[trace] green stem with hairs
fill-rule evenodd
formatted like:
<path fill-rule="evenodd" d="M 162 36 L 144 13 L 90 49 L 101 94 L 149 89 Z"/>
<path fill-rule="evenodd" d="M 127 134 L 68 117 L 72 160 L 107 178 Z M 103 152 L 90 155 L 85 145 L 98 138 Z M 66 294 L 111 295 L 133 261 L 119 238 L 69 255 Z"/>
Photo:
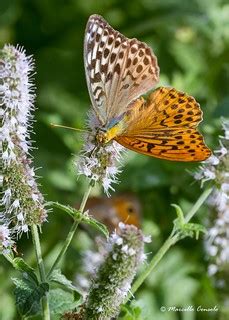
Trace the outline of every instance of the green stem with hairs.
<path fill-rule="evenodd" d="M 37 226 L 38 225 L 33 224 L 31 227 L 32 238 L 35 250 L 36 258 L 41 282 L 44 283 L 46 282 L 46 277 L 44 265 L 42 257 L 41 248 L 38 229 Z M 42 299 L 42 303 L 43 319 L 46 320 L 50 320 L 50 314 L 48 297 L 48 293 L 46 293 L 44 297 Z"/>
<path fill-rule="evenodd" d="M 145 269 L 139 276 L 135 281 L 132 286 L 131 291 L 128 295 L 124 302 L 125 303 L 129 302 L 128 301 L 142 284 L 149 275 L 155 268 L 166 253 L 169 249 L 173 245 L 180 240 L 180 237 L 178 233 L 176 233 L 174 229 L 173 230 L 170 235 L 156 254 L 152 259 L 148 266 Z M 203 192 L 199 198 L 185 217 L 184 219 L 185 223 L 188 223 L 208 197 L 212 191 L 212 187 L 209 187 Z"/>
<path fill-rule="evenodd" d="M 3 253 L 3 255 L 9 263 L 13 266 L 14 266 L 14 260 L 12 252 L 9 253 L 11 254 L 7 253 Z"/>
<path fill-rule="evenodd" d="M 75 220 L 71 228 L 63 245 L 61 250 L 48 273 L 48 277 L 50 276 L 53 271 L 58 265 L 60 261 L 65 254 L 72 240 L 78 226 L 80 222 L 79 220 Z M 92 188 L 92 187 L 90 184 L 89 186 L 83 197 L 79 210 L 81 212 L 83 212 L 87 201 Z"/>
<path fill-rule="evenodd" d="M 201 195 L 191 209 L 187 214 L 185 217 L 185 223 L 188 223 L 199 209 L 201 206 L 205 201 L 208 197 L 212 191 L 213 187 L 208 187 Z"/>

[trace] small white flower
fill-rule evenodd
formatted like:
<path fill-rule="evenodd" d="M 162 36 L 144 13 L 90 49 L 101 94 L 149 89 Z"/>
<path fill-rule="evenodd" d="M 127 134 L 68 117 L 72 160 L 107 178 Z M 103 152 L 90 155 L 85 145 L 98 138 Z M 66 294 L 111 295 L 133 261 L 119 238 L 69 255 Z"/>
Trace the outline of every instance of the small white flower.
<path fill-rule="evenodd" d="M 102 184 L 105 192 L 109 195 L 109 189 L 111 189 L 112 191 L 116 191 L 115 190 L 111 185 L 112 182 L 115 182 L 115 180 L 107 177 L 104 177 L 102 180 Z"/>
<path fill-rule="evenodd" d="M 211 264 L 210 266 L 209 264 L 208 270 L 208 274 L 211 276 L 215 274 L 218 270 L 217 266 L 213 264 Z"/>
<path fill-rule="evenodd" d="M 210 246 L 209 245 L 208 251 L 210 256 L 215 256 L 216 255 L 218 250 L 217 246 L 212 246 L 214 245 Z"/>
<path fill-rule="evenodd" d="M 26 233 L 27 231 L 28 233 L 28 225 L 24 224 L 23 226 L 22 224 L 21 231 Z"/>
<path fill-rule="evenodd" d="M 206 169 L 204 173 L 206 180 L 211 180 L 215 179 L 216 175 L 215 177 L 215 173 L 208 169 Z"/>
<path fill-rule="evenodd" d="M 135 254 L 136 254 L 136 250 L 132 248 L 129 248 L 128 253 L 131 257 L 132 256 Z"/>
<path fill-rule="evenodd" d="M 9 229 L 7 224 L 6 224 L 1 225 L 0 223 L 0 251 L 7 251 L 7 249 L 11 247 L 13 243 L 13 240 L 11 238 L 11 233 L 10 229 Z"/>
<path fill-rule="evenodd" d="M 24 221 L 24 217 L 22 212 L 19 212 L 19 214 L 17 214 L 17 218 L 19 222 L 20 222 Z"/>
<path fill-rule="evenodd" d="M 118 226 L 120 230 L 125 230 L 126 226 L 123 222 L 119 222 Z"/>
<path fill-rule="evenodd" d="M 117 255 L 118 257 L 117 253 L 114 253 L 112 256 L 113 259 L 116 260 L 117 260 Z"/>
<path fill-rule="evenodd" d="M 99 313 L 103 312 L 103 308 L 102 307 L 98 307 L 97 310 L 98 314 Z"/>
<path fill-rule="evenodd" d="M 14 200 L 14 202 L 12 203 L 12 207 L 15 208 L 15 209 L 20 207 L 20 204 L 19 199 L 18 199 Z"/>
<path fill-rule="evenodd" d="M 3 205 L 8 206 L 10 205 L 11 195 L 11 189 L 9 188 L 5 190 L 3 197 L 0 203 Z"/>
<path fill-rule="evenodd" d="M 126 245 L 128 244 L 124 245 L 121 249 L 122 252 L 127 254 L 129 249 L 128 245 Z"/>
<path fill-rule="evenodd" d="M 229 194 L 229 183 L 227 182 L 228 183 L 224 182 L 226 183 L 222 183 L 221 188 L 222 190 L 226 195 Z"/>
<path fill-rule="evenodd" d="M 152 242 L 152 238 L 151 235 L 146 235 L 148 236 L 143 236 L 143 241 L 146 243 L 151 243 Z"/>
<path fill-rule="evenodd" d="M 215 155 L 211 155 L 206 161 L 205 159 L 205 163 L 206 163 L 210 164 L 214 166 L 219 164 L 219 160 Z"/>
<path fill-rule="evenodd" d="M 142 253 L 141 257 L 140 255 L 140 259 L 141 263 L 145 262 L 147 259 L 147 257 L 145 253 Z"/>
<path fill-rule="evenodd" d="M 122 245 L 123 243 L 123 239 L 122 238 L 118 236 L 115 242 L 117 245 Z"/>
<path fill-rule="evenodd" d="M 32 193 L 32 198 L 34 201 L 38 201 L 39 200 L 39 196 L 38 195 L 34 193 L 33 195 Z"/>

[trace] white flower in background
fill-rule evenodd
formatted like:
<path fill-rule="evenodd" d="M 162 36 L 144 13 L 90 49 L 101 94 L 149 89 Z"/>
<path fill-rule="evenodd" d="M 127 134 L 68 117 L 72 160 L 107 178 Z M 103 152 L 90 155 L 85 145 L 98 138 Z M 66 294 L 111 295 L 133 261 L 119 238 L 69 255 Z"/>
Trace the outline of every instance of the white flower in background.
<path fill-rule="evenodd" d="M 31 149 L 30 134 L 34 108 L 34 100 L 33 85 L 31 79 L 31 74 L 34 69 L 34 64 L 32 58 L 26 56 L 24 50 L 18 47 L 7 45 L 0 51 L 0 156 L 2 192 L 0 202 L 1 210 L 0 223 L 5 223 L 5 221 L 9 221 L 8 227 L 18 234 L 28 231 L 28 227 L 32 224 L 41 224 L 46 218 L 47 214 L 43 204 L 43 197 L 39 191 L 35 179 L 35 174 L 34 170 L 31 166 L 32 162 L 28 156 Z"/>
<path fill-rule="evenodd" d="M 214 185 L 214 189 L 208 201 L 209 205 L 213 208 L 214 214 L 216 213 L 216 216 L 208 221 L 209 228 L 208 233 L 205 239 L 205 247 L 210 261 L 209 270 L 209 274 L 211 275 L 226 271 L 229 267 L 229 120 L 224 120 L 223 122 L 224 136 L 220 138 L 220 149 L 214 152 L 214 155 L 207 160 L 201 167 L 199 172 L 196 175 L 196 179 L 201 180 L 203 184 L 206 180 L 213 180 Z"/>
<path fill-rule="evenodd" d="M 117 178 L 117 174 L 121 172 L 119 168 L 121 160 L 121 153 L 125 148 L 123 147 L 115 141 L 111 141 L 104 145 L 98 145 L 95 138 L 96 132 L 100 125 L 92 112 L 89 116 L 88 124 L 88 128 L 89 132 L 84 135 L 84 145 L 83 149 L 79 158 L 76 162 L 77 169 L 79 174 L 87 176 L 91 181 L 100 183 L 103 187 L 105 192 L 109 195 L 109 190 L 114 190 L 114 188 L 110 185 L 118 182 Z"/>

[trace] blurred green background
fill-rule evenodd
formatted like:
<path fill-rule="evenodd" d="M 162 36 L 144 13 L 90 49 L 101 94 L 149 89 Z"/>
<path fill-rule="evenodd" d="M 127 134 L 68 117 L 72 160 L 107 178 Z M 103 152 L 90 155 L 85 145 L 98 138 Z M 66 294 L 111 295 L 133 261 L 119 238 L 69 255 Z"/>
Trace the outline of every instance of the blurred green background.
<path fill-rule="evenodd" d="M 229 98 L 228 88 L 229 80 L 229 1 L 189 0 L 135 0 L 129 1 L 111 0 L 0 0 L 0 41 L 1 47 L 6 43 L 23 46 L 27 53 L 34 56 L 36 67 L 35 81 L 37 97 L 33 139 L 37 148 L 33 152 L 35 167 L 39 168 L 40 184 L 46 199 L 73 205 L 79 202 L 86 187 L 86 179 L 77 177 L 73 163 L 73 154 L 79 153 L 82 143 L 77 133 L 61 129 L 50 128 L 51 121 L 79 128 L 83 128 L 90 103 L 85 78 L 83 62 L 83 43 L 85 26 L 89 15 L 96 13 L 101 14 L 112 26 L 130 38 L 135 37 L 151 46 L 158 58 L 161 73 L 160 84 L 173 86 L 194 96 L 201 105 L 205 117 L 200 127 L 208 145 L 213 149 L 218 148 L 218 136 L 221 132 L 220 118 L 229 116 Z M 214 288 L 212 280 L 207 276 L 207 260 L 203 248 L 203 240 L 186 239 L 173 248 L 137 295 L 138 305 L 143 306 L 142 319 L 188 320 L 197 319 L 219 319 L 219 313 L 190 312 L 178 313 L 160 311 L 160 306 L 186 306 L 190 305 L 207 307 L 222 306 L 221 291 Z M 146 233 L 153 234 L 153 243 L 146 248 L 150 258 L 162 244 L 172 227 L 172 222 L 175 217 L 174 209 L 170 208 L 170 203 L 178 203 L 186 212 L 200 195 L 200 187 L 189 173 L 196 169 L 199 164 L 185 164 L 168 162 L 129 152 L 116 190 L 120 193 L 133 192 L 140 201 L 143 208 L 143 227 Z M 71 223 L 69 218 L 55 210 L 50 216 L 43 229 L 42 242 L 47 265 L 52 260 L 58 249 L 57 243 L 65 238 Z M 1 260 L 0 273 L 1 284 L 0 319 L 6 320 L 17 319 L 12 300 L 12 288 L 7 277 L 11 277 L 13 273 L 5 262 Z M 68 263 L 62 265 L 66 274 L 73 278 L 83 250 L 91 246 L 92 241 L 82 241 L 86 236 L 83 231 L 79 231 L 67 256 Z M 27 260 L 34 264 L 34 257 L 28 240 L 25 236 L 18 244 L 19 253 L 23 252 Z M 196 220 L 203 223 L 210 214 L 206 207 L 201 209 Z M 102 194 L 102 190 L 95 188 L 94 195 Z"/>

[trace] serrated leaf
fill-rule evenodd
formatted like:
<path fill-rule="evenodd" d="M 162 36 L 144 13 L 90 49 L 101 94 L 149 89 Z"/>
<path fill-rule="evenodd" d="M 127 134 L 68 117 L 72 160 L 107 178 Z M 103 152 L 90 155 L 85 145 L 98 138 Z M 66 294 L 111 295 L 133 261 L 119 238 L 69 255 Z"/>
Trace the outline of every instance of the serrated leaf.
<path fill-rule="evenodd" d="M 71 281 L 67 279 L 65 275 L 62 274 L 60 269 L 55 269 L 51 274 L 49 278 L 49 280 L 60 284 L 63 285 L 67 288 L 71 290 L 75 291 L 80 294 L 78 291 L 78 289 L 73 285 Z"/>
<path fill-rule="evenodd" d="M 110 236 L 109 235 L 109 233 L 107 227 L 103 224 L 87 214 L 88 213 L 82 213 L 78 210 L 69 206 L 64 205 L 57 202 L 48 202 L 49 207 L 50 206 L 53 206 L 62 210 L 69 214 L 72 217 L 76 220 L 80 222 L 85 223 L 90 225 L 102 233 L 106 237 Z"/>
<path fill-rule="evenodd" d="M 87 217 L 86 215 L 83 221 L 84 222 L 92 226 L 98 230 L 107 238 L 109 236 L 109 232 L 106 226 L 95 219 L 87 215 Z"/>
<path fill-rule="evenodd" d="M 34 315 L 40 312 L 40 301 L 41 299 L 46 293 L 49 289 L 49 285 L 46 283 L 36 284 L 28 279 L 22 278 L 24 279 L 14 278 L 12 279 L 16 287 L 14 291 L 14 292 L 16 299 L 16 305 L 19 312 L 22 316 Z"/>
<path fill-rule="evenodd" d="M 78 300 L 76 299 L 74 294 L 63 290 L 64 289 L 56 288 L 58 289 L 53 289 L 49 291 L 49 300 L 51 313 L 55 315 L 58 314 L 60 315 L 67 311 L 74 309 L 80 305 L 81 305 L 82 301 L 81 299 Z"/>
<path fill-rule="evenodd" d="M 48 206 L 52 206 L 57 208 L 61 210 L 66 212 L 67 213 L 72 217 L 77 220 L 81 220 L 83 218 L 83 214 L 78 210 L 70 206 L 61 204 L 62 203 L 56 202 L 52 202 L 52 201 L 47 203 Z"/>
<path fill-rule="evenodd" d="M 32 281 L 33 281 L 37 286 L 39 282 L 33 268 L 28 265 L 22 258 L 16 258 L 13 260 L 13 264 L 15 268 L 15 269 L 23 273 L 23 277 Z"/>

